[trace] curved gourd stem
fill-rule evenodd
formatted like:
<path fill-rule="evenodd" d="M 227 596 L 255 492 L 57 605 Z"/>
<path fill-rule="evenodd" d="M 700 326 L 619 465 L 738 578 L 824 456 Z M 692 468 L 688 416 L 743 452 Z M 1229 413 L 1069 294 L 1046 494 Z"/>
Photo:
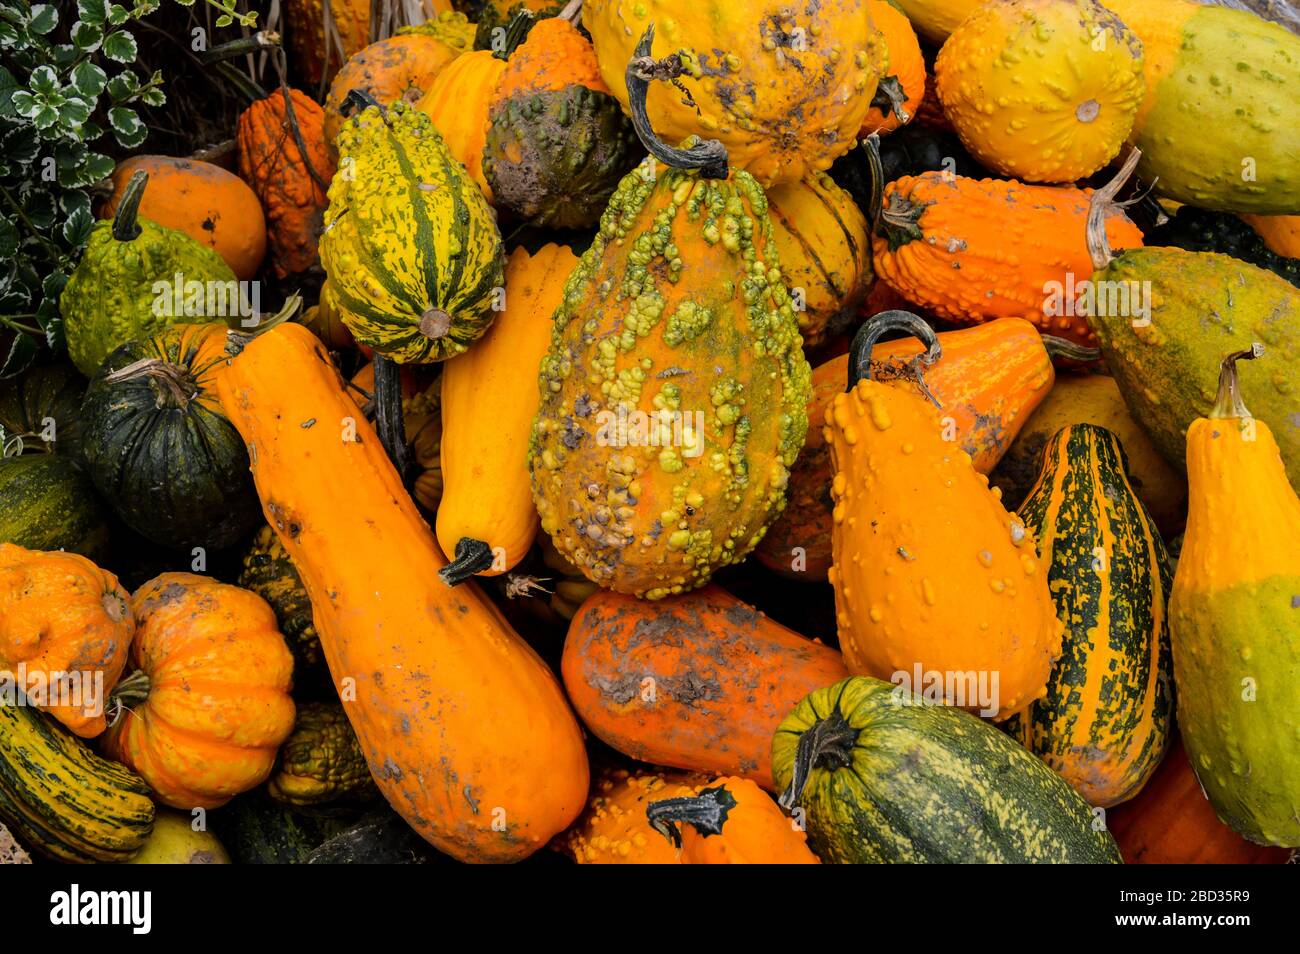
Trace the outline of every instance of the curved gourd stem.
<path fill-rule="evenodd" d="M 231 357 L 237 356 L 252 339 L 292 318 L 302 304 L 302 296 L 297 292 L 293 292 L 286 299 L 280 310 L 269 318 L 258 323 L 255 327 L 246 330 L 232 329 L 228 331 L 224 352 Z"/>
<path fill-rule="evenodd" d="M 454 586 L 491 567 L 494 559 L 493 551 L 489 543 L 464 536 L 457 543 L 454 558 L 449 564 L 439 571 L 440 578 L 450 586 Z"/>
<path fill-rule="evenodd" d="M 681 848 L 681 835 L 679 825 L 683 823 L 691 824 L 702 836 L 720 835 L 730 812 L 737 804 L 735 797 L 723 785 L 715 788 L 702 790 L 697 796 L 664 799 L 650 803 L 646 808 L 646 817 L 652 827 L 663 835 L 677 848 Z"/>
<path fill-rule="evenodd" d="M 502 48 L 493 52 L 493 57 L 507 62 L 517 48 L 523 44 L 537 21 L 536 15 L 527 9 L 521 8 L 506 26 L 504 40 Z"/>
<path fill-rule="evenodd" d="M 937 407 L 943 407 L 930 391 L 924 379 L 922 365 L 930 367 L 942 357 L 942 349 L 937 335 L 925 321 L 913 313 L 899 310 L 891 310 L 880 313 L 869 319 L 856 334 L 850 348 L 847 390 L 852 390 L 860 380 L 872 380 L 872 355 L 874 347 L 883 335 L 892 331 L 904 330 L 922 342 L 926 350 L 906 363 L 911 376 L 927 399 Z"/>
<path fill-rule="evenodd" d="M 249 36 L 237 38 L 209 49 L 198 56 L 200 63 L 209 65 L 246 54 L 260 53 L 281 47 L 281 35 L 275 31 L 259 31 Z"/>
<path fill-rule="evenodd" d="M 1116 197 L 1135 169 L 1141 157 L 1141 151 L 1134 146 L 1115 177 L 1108 183 L 1094 192 L 1090 200 L 1087 222 L 1087 246 L 1096 273 L 1108 267 L 1114 257 L 1108 243 L 1105 228 L 1106 215 Z"/>
<path fill-rule="evenodd" d="M 872 233 L 885 235 L 878 231 L 882 213 L 883 197 L 885 187 L 883 165 L 880 150 L 880 138 L 878 133 L 873 133 L 861 142 L 860 147 L 866 155 L 870 182 L 870 196 L 867 214 Z M 920 237 L 920 228 L 916 227 L 916 237 Z M 896 247 L 891 239 L 891 251 Z"/>
<path fill-rule="evenodd" d="M 160 408 L 185 409 L 198 392 L 197 385 L 187 369 L 159 358 L 151 357 L 138 360 L 104 376 L 105 383 L 117 383 L 139 377 L 146 377 L 153 383 L 158 394 L 157 403 Z"/>
<path fill-rule="evenodd" d="M 374 390 L 375 424 L 381 444 L 405 485 L 410 465 L 410 456 L 405 437 L 402 401 L 402 387 L 399 364 L 377 352 L 374 356 Z"/>
<path fill-rule="evenodd" d="M 725 179 L 729 176 L 728 156 L 725 146 L 718 140 L 697 140 L 689 148 L 683 149 L 668 146 L 654 133 L 648 117 L 646 100 L 650 82 L 655 79 L 672 81 L 681 75 L 682 69 L 679 54 L 674 54 L 661 60 L 654 60 L 650 54 L 655 28 L 652 22 L 645 30 L 626 69 L 625 77 L 629 98 L 629 108 L 633 125 L 642 143 L 650 154 L 670 167 L 698 170 L 704 179 Z"/>
<path fill-rule="evenodd" d="M 877 89 L 871 102 L 871 106 L 880 110 L 885 117 L 889 116 L 891 112 L 904 124 L 910 121 L 911 116 L 905 107 L 907 96 L 903 87 L 897 77 L 891 76 L 882 79 L 878 82 Z"/>
<path fill-rule="evenodd" d="M 1261 357 L 1264 352 L 1264 345 L 1255 342 L 1251 348 L 1229 354 L 1222 359 L 1218 387 L 1218 392 L 1215 404 L 1209 415 L 1210 419 L 1249 419 L 1253 417 L 1245 406 L 1240 393 L 1238 374 L 1236 364 L 1237 360 L 1252 360 Z"/>
<path fill-rule="evenodd" d="M 1041 339 L 1044 349 L 1050 358 L 1081 363 L 1090 363 L 1100 360 L 1102 356 L 1100 349 L 1083 346 L 1064 338 L 1046 334 L 1041 334 Z"/>
<path fill-rule="evenodd" d="M 150 678 L 144 670 L 138 670 L 129 676 L 121 680 L 112 690 L 109 695 L 107 709 L 116 713 L 110 724 L 115 723 L 122 712 L 134 708 L 148 699 L 151 689 Z"/>
<path fill-rule="evenodd" d="M 824 719 L 818 721 L 800 737 L 796 752 L 790 785 L 777 801 L 787 811 L 791 811 L 798 803 L 813 769 L 820 766 L 839 768 L 849 767 L 852 761 L 851 753 L 859 734 L 844 718 L 837 707 Z"/>
<path fill-rule="evenodd" d="M 148 173 L 143 170 L 138 170 L 133 174 L 119 203 L 113 220 L 112 235 L 115 240 L 121 242 L 131 242 L 140 235 L 142 230 L 137 221 L 139 208 L 148 180 Z"/>
<path fill-rule="evenodd" d="M 355 88 L 349 91 L 340 107 L 340 111 L 343 116 L 349 116 L 355 110 L 361 110 L 373 106 L 380 109 L 381 114 L 385 112 L 383 106 L 365 89 Z"/>

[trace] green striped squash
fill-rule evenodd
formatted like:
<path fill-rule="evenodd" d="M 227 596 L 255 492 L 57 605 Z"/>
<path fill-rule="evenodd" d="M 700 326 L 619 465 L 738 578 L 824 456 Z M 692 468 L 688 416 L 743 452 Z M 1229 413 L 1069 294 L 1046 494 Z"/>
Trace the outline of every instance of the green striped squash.
<path fill-rule="evenodd" d="M 1135 796 L 1164 756 L 1174 716 L 1172 663 L 1166 606 L 1172 582 L 1166 551 L 1157 528 L 1129 482 L 1126 456 L 1118 438 L 1107 429 L 1086 423 L 1060 429 L 1046 444 L 1039 479 L 1018 513 L 1034 533 L 1043 560 L 1049 565 L 1049 589 L 1065 629 L 1062 656 L 1055 662 L 1045 697 L 1003 726 L 1062 776 L 1094 806 L 1112 806 Z"/>
<path fill-rule="evenodd" d="M 333 300 L 356 341 L 399 363 L 433 363 L 462 353 L 491 324 L 495 309 L 505 306 L 497 291 L 503 287 L 504 253 L 494 213 L 461 164 L 452 156 L 428 116 L 400 100 L 388 107 L 370 106 L 346 121 L 338 137 L 340 164 L 331 184 L 320 253 Z"/>
<path fill-rule="evenodd" d="M 1083 799 L 1041 761 L 999 730 L 958 708 L 923 703 L 902 693 L 901 688 L 869 677 L 852 677 L 807 695 L 780 725 L 773 739 L 773 769 L 784 806 L 801 809 L 812 850 L 826 863 L 1118 863 L 1121 859 L 1115 842 Z"/>
<path fill-rule="evenodd" d="M 31 550 L 68 550 L 98 561 L 104 554 L 108 540 L 108 526 L 104 510 L 89 478 L 68 457 L 45 454 L 30 454 L 0 460 L 0 543 L 13 543 Z"/>
<path fill-rule="evenodd" d="M 81 437 L 80 409 L 87 382 L 68 361 L 32 367 L 17 377 L 0 382 L 0 444 L 4 445 L 4 453 L 14 455 L 16 439 L 21 439 L 24 454 L 36 451 L 56 452 L 75 458 L 80 453 Z"/>

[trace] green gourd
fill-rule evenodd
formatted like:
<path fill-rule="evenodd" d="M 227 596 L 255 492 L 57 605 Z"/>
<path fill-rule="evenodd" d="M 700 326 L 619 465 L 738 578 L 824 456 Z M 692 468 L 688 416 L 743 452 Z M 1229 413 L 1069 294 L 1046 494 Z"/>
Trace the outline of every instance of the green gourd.
<path fill-rule="evenodd" d="M 27 454 L 22 456 L 0 459 L 0 543 L 11 543 L 33 550 L 67 550 L 97 561 L 106 554 L 109 533 L 106 513 L 91 481 L 73 461 L 63 455 Z"/>

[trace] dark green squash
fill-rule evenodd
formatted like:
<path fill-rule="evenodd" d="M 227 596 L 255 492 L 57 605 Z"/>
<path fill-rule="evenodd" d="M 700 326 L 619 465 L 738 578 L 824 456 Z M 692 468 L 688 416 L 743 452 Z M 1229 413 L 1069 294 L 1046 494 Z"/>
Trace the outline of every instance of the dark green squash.
<path fill-rule="evenodd" d="M 337 702 L 310 702 L 299 706 L 294 731 L 281 748 L 275 771 L 268 783 L 267 794 L 282 804 L 309 809 L 314 807 L 339 803 L 358 803 L 379 798 L 364 755 L 342 705 Z"/>
<path fill-rule="evenodd" d="M 105 510 L 90 480 L 72 460 L 60 455 L 30 454 L 0 460 L 0 543 L 13 543 L 32 550 L 69 550 L 99 562 L 106 551 L 109 533 Z"/>
<path fill-rule="evenodd" d="M 960 709 L 920 702 L 893 685 L 866 677 L 853 677 L 808 694 L 778 728 L 773 740 L 773 772 L 785 808 L 801 807 L 811 849 L 826 863 L 1118 863 L 1121 859 L 1113 839 L 1083 799 L 1043 763 L 1002 732 Z"/>
<path fill-rule="evenodd" d="M 1174 714 L 1172 662 L 1166 606 L 1172 582 L 1167 554 L 1158 530 L 1130 484 L 1124 450 L 1114 433 L 1089 423 L 1062 428 L 1046 444 L 1040 477 L 1019 512 L 1049 567 L 1049 589 L 1065 629 L 1061 657 L 1054 663 L 1045 696 L 1002 726 L 1065 778 L 1091 804 L 1109 807 L 1135 796 L 1158 765 L 1168 745 Z"/>
<path fill-rule="evenodd" d="M 211 827 L 236 864 L 293 864 L 305 862 L 310 853 L 336 834 L 345 830 L 357 820 L 358 815 L 328 816 L 302 813 L 273 801 L 262 787 L 234 798 L 227 806 L 211 813 Z"/>
<path fill-rule="evenodd" d="M 451 860 L 434 850 L 402 817 L 389 809 L 366 816 L 354 825 L 335 835 L 311 852 L 304 861 L 308 864 L 419 864 Z"/>
<path fill-rule="evenodd" d="M 15 437 L 21 438 L 24 454 L 36 451 L 56 452 L 75 458 L 80 453 L 81 431 L 80 409 L 87 383 L 69 362 L 37 366 L 12 379 L 0 381 L 0 443 L 8 448 Z"/>
<path fill-rule="evenodd" d="M 215 389 L 215 377 L 224 362 L 224 325 L 184 325 L 171 327 L 153 338 L 127 343 L 110 354 L 89 387 L 83 405 L 83 455 L 92 480 L 126 524 L 146 538 L 162 546 L 219 549 L 236 543 L 261 520 L 261 509 L 252 485 L 245 443 L 223 413 Z"/>

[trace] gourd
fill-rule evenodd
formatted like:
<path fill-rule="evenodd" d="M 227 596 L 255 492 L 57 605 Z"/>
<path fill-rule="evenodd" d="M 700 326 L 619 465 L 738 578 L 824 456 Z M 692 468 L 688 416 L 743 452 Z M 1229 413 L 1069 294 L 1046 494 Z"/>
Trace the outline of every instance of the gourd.
<path fill-rule="evenodd" d="M 313 851 L 335 835 L 347 830 L 357 819 L 357 813 L 336 815 L 308 814 L 273 801 L 262 787 L 234 798 L 226 807 L 210 813 L 213 828 L 235 864 L 304 864 Z"/>
<path fill-rule="evenodd" d="M 1106 823 L 1116 840 L 1127 864 L 1211 864 L 1284 863 L 1288 857 L 1285 849 L 1255 845 L 1247 841 L 1219 820 L 1202 790 L 1189 762 L 1180 738 L 1174 733 L 1168 753 L 1144 788 L 1134 799 L 1107 812 Z"/>
<path fill-rule="evenodd" d="M 506 67 L 505 61 L 489 50 L 475 50 L 462 55 L 441 70 L 417 105 L 420 111 L 427 114 L 443 139 L 451 155 L 460 162 L 488 202 L 493 202 L 493 193 L 483 171 L 483 158 L 486 145 L 489 112 Z"/>
<path fill-rule="evenodd" d="M 157 812 L 152 833 L 140 851 L 126 863 L 131 864 L 230 864 L 229 856 L 215 835 L 205 830 L 194 830 L 190 816 L 178 812 L 164 809 Z"/>
<path fill-rule="evenodd" d="M 640 761 L 711 774 L 738 775 L 772 790 L 770 747 L 772 732 L 797 701 L 813 689 L 843 678 L 847 673 L 837 651 L 785 628 L 715 585 L 649 605 L 630 596 L 601 590 L 583 603 L 570 625 L 560 668 L 568 696 L 588 730 L 612 748 Z"/>
<path fill-rule="evenodd" d="M 1300 130 L 1284 119 L 1293 105 L 1300 80 L 1300 37 L 1249 12 L 1179 0 L 1107 0 L 1106 4 L 1140 37 L 1145 51 L 1147 91 L 1131 137 L 1144 156 L 1138 174 L 1164 196 L 1203 208 L 1270 215 L 1300 213 Z M 1206 129 L 1224 130 L 1224 136 L 1206 136 Z"/>
<path fill-rule="evenodd" d="M 875 133 L 884 135 L 900 128 L 912 120 L 925 97 L 927 82 L 926 64 L 915 31 L 905 15 L 887 0 L 869 0 L 866 4 L 874 26 L 881 32 L 888 57 L 886 76 L 879 81 L 873 101 L 859 134 L 862 138 Z"/>
<path fill-rule="evenodd" d="M 511 254 L 505 272 L 506 305 L 484 337 L 469 352 L 445 363 L 441 386 L 441 470 L 443 486 L 436 519 L 437 540 L 444 554 L 455 559 L 441 571 L 442 580 L 454 585 L 476 574 L 494 577 L 511 569 L 526 555 L 537 532 L 538 518 L 532 501 L 525 449 L 540 399 L 534 372 L 547 352 L 551 328 L 548 319 L 561 302 L 566 280 L 578 260 L 567 247 L 548 243 L 533 256 L 521 247 Z"/>
<path fill-rule="evenodd" d="M 906 15 L 922 38 L 936 48 L 940 47 L 969 14 L 982 5 L 986 0 L 890 0 L 894 5 Z"/>
<path fill-rule="evenodd" d="M 22 453 L 41 451 L 59 453 L 75 459 L 80 455 L 81 432 L 80 410 L 86 382 L 68 362 L 51 364 L 34 366 L 18 376 L 0 381 L 0 456 L 14 456 L 19 450 L 15 442 L 20 440 Z"/>
<path fill-rule="evenodd" d="M 161 281 L 170 287 L 176 274 L 184 275 L 186 281 L 223 283 L 224 288 L 234 288 L 235 276 L 219 255 L 182 233 L 137 216 L 149 176 L 142 171 L 129 182 L 112 221 L 94 225 L 84 253 L 61 294 L 59 304 L 64 323 L 69 357 L 83 375 L 93 377 L 106 356 L 121 344 L 153 334 L 185 317 L 171 310 L 155 308 L 161 298 L 154 286 Z M 173 297 L 165 292 L 164 306 Z"/>
<path fill-rule="evenodd" d="M 273 528 L 268 525 L 258 530 L 243 557 L 237 584 L 264 599 L 272 607 L 278 627 L 294 657 L 294 673 L 293 682 L 296 692 L 313 692 L 324 687 L 333 692 L 318 633 L 313 620 L 313 608 L 296 570 Z"/>
<path fill-rule="evenodd" d="M 561 839 L 560 847 L 579 864 L 680 864 L 679 853 L 664 837 L 651 826 L 646 816 L 647 806 L 655 800 L 693 795 L 709 781 L 707 776 L 645 769 L 632 773 L 624 769 L 605 770 L 595 779 L 590 800 L 583 814 Z"/>
<path fill-rule="evenodd" d="M 852 322 L 873 280 L 867 221 L 848 193 L 838 187 L 828 174 L 814 174 L 803 180 L 774 187 L 766 191 L 774 239 L 785 281 L 801 306 L 795 311 L 805 348 L 814 348 Z"/>
<path fill-rule="evenodd" d="M 1293 259 L 1300 258 L 1300 216 L 1267 216 L 1244 214 L 1239 217 L 1252 227 L 1271 251 L 1280 256 Z"/>
<path fill-rule="evenodd" d="M 924 99 L 917 113 L 917 120 L 892 132 L 880 140 L 878 147 L 880 162 L 879 182 L 891 182 L 904 176 L 915 175 L 930 171 L 945 171 L 975 179 L 987 176 L 988 172 L 971 157 L 951 130 L 939 130 L 921 124 L 926 106 L 934 97 Z M 850 193 L 860 208 L 870 211 L 878 201 L 878 192 L 873 183 L 872 161 L 865 146 L 842 155 L 831 167 L 830 174 L 839 185 Z M 872 292 L 886 286 L 877 283 Z"/>
<path fill-rule="evenodd" d="M 773 738 L 773 765 L 784 808 L 802 807 L 811 850 L 825 863 L 1119 863 L 1121 858 L 1111 835 L 1095 823 L 1092 811 L 1083 799 L 1046 765 L 996 728 L 952 707 L 900 701 L 899 688 L 871 678 L 854 677 L 817 690 L 803 699 L 783 722 Z"/>
<path fill-rule="evenodd" d="M 91 479 L 127 525 L 150 540 L 163 546 L 219 549 L 234 544 L 257 524 L 257 506 L 248 472 L 248 453 L 222 407 L 213 386 L 224 361 L 224 325 L 174 325 L 156 336 L 126 343 L 107 358 L 89 387 L 83 405 L 84 457 Z"/>
<path fill-rule="evenodd" d="M 1186 478 L 1180 469 L 1171 468 L 1130 413 L 1115 378 L 1104 374 L 1061 374 L 1044 400 L 1031 414 L 990 476 L 991 484 L 1002 491 L 1004 501 L 1018 509 L 1037 480 L 1043 451 L 1049 439 L 1062 428 L 1074 424 L 1092 424 L 1112 432 L 1125 450 L 1129 483 L 1165 539 L 1170 539 L 1181 532 L 1185 520 L 1187 496 Z"/>
<path fill-rule="evenodd" d="M 715 780 L 695 795 L 674 797 L 651 802 L 645 811 L 651 825 L 681 851 L 681 864 L 820 864 L 807 846 L 805 832 L 784 815 L 765 792 L 747 778 L 724 777 Z"/>
<path fill-rule="evenodd" d="M 124 198 L 128 185 L 136 172 L 143 171 L 149 176 L 149 188 L 140 201 L 139 215 L 164 227 L 182 232 L 219 255 L 238 279 L 244 281 L 254 278 L 266 254 L 267 231 L 264 213 L 257 194 L 238 176 L 214 164 L 193 159 L 146 155 L 132 157 L 118 164 L 112 176 L 114 191 L 99 212 L 100 218 L 112 218 Z M 185 280 L 204 277 L 184 273 Z"/>
<path fill-rule="evenodd" d="M 944 700 L 1003 720 L 1043 695 L 1053 661 L 1061 651 L 1062 626 L 1051 603 L 1046 565 L 1036 556 L 1034 538 L 1019 518 L 1007 512 L 964 450 L 944 438 L 939 414 L 924 397 L 871 380 L 870 348 L 884 331 L 903 326 L 924 339 L 930 349 L 916 364 L 920 386 L 919 365 L 938 360 L 937 340 L 924 324 L 904 311 L 879 315 L 859 332 L 850 354 L 849 392 L 837 395 L 824 415 L 833 471 L 833 564 L 827 575 L 834 588 L 840 644 L 849 672 L 889 679 L 903 672 L 919 694 L 926 673 L 998 674 L 998 687 L 948 683 L 940 687 Z"/>
<path fill-rule="evenodd" d="M 432 515 L 439 509 L 444 483 L 441 459 L 442 426 L 441 403 L 442 375 L 435 377 L 427 383 L 419 382 L 402 375 L 403 426 L 406 442 L 410 449 L 414 475 L 408 477 L 411 496 L 424 511 Z M 368 419 L 375 417 L 375 365 L 371 363 L 364 366 L 350 381 L 350 393 Z"/>
<path fill-rule="evenodd" d="M 635 98 L 624 75 L 632 56 L 680 57 L 680 76 L 674 84 L 656 82 L 647 95 L 649 123 L 669 143 L 694 135 L 721 140 L 734 166 L 751 174 L 764 189 L 827 169 L 835 158 L 852 148 L 865 119 L 887 58 L 884 41 L 858 0 L 826 0 L 807 8 L 766 0 L 585 0 L 582 21 L 590 33 L 603 79 L 627 111 Z M 659 36 L 644 54 L 636 50 L 642 33 L 655 24 Z"/>
<path fill-rule="evenodd" d="M 1148 232 L 1145 239 L 1154 247 L 1176 247 L 1194 251 L 1223 253 L 1270 271 L 1284 278 L 1293 285 L 1300 286 L 1300 261 L 1275 253 L 1255 229 L 1232 214 L 1183 206 L 1165 223 Z"/>
<path fill-rule="evenodd" d="M 28 704 L 41 708 L 79 737 L 92 738 L 105 731 L 106 696 L 118 680 L 126 661 L 136 624 L 126 594 L 115 577 L 82 556 L 73 553 L 31 551 L 12 544 L 0 543 L 0 672 L 6 673 L 5 681 L 26 693 Z"/>
<path fill-rule="evenodd" d="M 115 688 L 114 698 L 127 710 L 104 736 L 104 751 L 141 774 L 162 803 L 182 809 L 219 807 L 235 795 L 260 785 L 270 774 L 278 749 L 294 727 L 294 704 L 289 695 L 293 662 L 267 603 L 249 591 L 193 574 L 172 572 L 157 576 L 132 595 L 132 609 L 138 625 L 130 656 L 136 671 Z"/>
<path fill-rule="evenodd" d="M 878 276 L 906 299 L 950 320 L 968 324 L 1008 315 L 1027 318 L 1044 331 L 1086 344 L 1094 343 L 1094 334 L 1081 310 L 1084 281 L 1092 271 L 1086 239 L 1090 191 L 1065 187 L 1035 186 L 990 179 L 980 181 L 934 172 L 898 179 L 885 187 L 883 208 L 873 238 L 873 263 Z M 1112 247 L 1129 248 L 1142 245 L 1142 234 L 1117 208 L 1108 207 L 1104 226 Z"/>
<path fill-rule="evenodd" d="M 1292 484 L 1300 484 L 1300 429 L 1289 423 L 1300 407 L 1292 382 L 1300 379 L 1300 290 L 1270 272 L 1225 255 L 1168 248 L 1128 249 L 1114 254 L 1096 230 L 1090 228 L 1089 245 L 1094 264 L 1093 286 L 1133 289 L 1146 307 L 1137 313 L 1122 307 L 1098 308 L 1089 318 L 1108 366 L 1132 414 L 1171 466 L 1185 470 L 1186 433 L 1190 425 L 1213 406 L 1221 356 L 1260 341 L 1271 347 L 1269 370 L 1242 381 L 1243 397 L 1257 419 L 1270 425 Z M 1094 205 L 1104 206 L 1138 159 L 1135 151 L 1114 181 L 1094 196 Z"/>
<path fill-rule="evenodd" d="M 309 87 L 323 86 L 348 59 L 363 48 L 368 41 L 371 15 L 371 0 L 286 0 L 284 20 L 296 72 Z"/>
<path fill-rule="evenodd" d="M 503 268 L 502 242 L 489 206 L 470 184 L 427 117 L 401 100 L 386 108 L 369 106 L 346 122 L 338 137 L 341 162 L 350 162 L 353 175 L 333 178 L 320 249 L 332 299 L 358 342 L 399 363 L 420 363 L 441 360 L 464 351 L 492 322 L 493 290 L 501 287 Z"/>
<path fill-rule="evenodd" d="M 0 821 L 36 853 L 52 860 L 73 863 L 125 861 L 145 845 L 154 824 L 155 807 L 144 781 L 124 766 L 102 759 L 46 715 L 7 696 L 0 703 Z"/>
<path fill-rule="evenodd" d="M 64 550 L 98 560 L 107 553 L 109 533 L 106 511 L 90 480 L 76 464 L 62 455 L 33 454 L 0 459 L 0 543 L 8 543 L 39 551 Z"/>
<path fill-rule="evenodd" d="M 1169 606 L 1180 727 L 1189 758 L 1202 787 L 1220 819 L 1249 840 L 1262 844 L 1300 848 L 1300 822 L 1294 809 L 1300 802 L 1300 756 L 1294 743 L 1300 728 L 1300 686 L 1294 677 L 1300 664 L 1300 622 L 1296 610 L 1296 594 L 1300 592 L 1300 500 L 1287 479 L 1270 426 L 1247 409 L 1235 362 L 1260 356 L 1264 349 L 1258 344 L 1223 358 L 1218 397 L 1211 411 L 1191 424 L 1187 437 L 1189 515 Z"/>
<path fill-rule="evenodd" d="M 1051 394 L 1055 375 L 1053 357 L 1087 358 L 1091 353 L 1063 340 L 1041 335 L 1030 323 L 1018 318 L 1004 318 L 968 328 L 937 334 L 943 357 L 926 370 L 926 386 L 943 407 L 944 435 L 971 456 L 973 468 L 986 475 L 994 468 L 1039 405 Z M 787 506 L 758 547 L 755 554 L 768 568 L 792 579 L 824 581 L 830 566 L 834 502 L 831 496 L 832 474 L 828 447 L 820 429 L 812 426 L 802 453 L 791 473 Z M 925 348 L 911 337 L 877 344 L 870 353 L 881 382 L 910 391 L 916 387 L 906 368 Z M 823 422 L 827 408 L 843 390 L 849 367 L 848 354 L 833 358 L 814 369 L 807 418 L 814 423 Z"/>
<path fill-rule="evenodd" d="M 318 303 L 304 310 L 295 320 L 307 327 L 331 350 L 339 351 L 355 348 L 355 342 L 351 333 L 344 321 L 339 309 L 329 293 L 329 282 L 322 283 Z"/>
<path fill-rule="evenodd" d="M 1076 789 L 1091 805 L 1107 807 L 1128 800 L 1141 789 L 1164 755 L 1173 721 L 1174 695 L 1166 606 L 1172 577 L 1163 541 L 1128 480 L 1125 451 L 1115 435 L 1093 424 L 1064 427 L 1046 445 L 1039 480 L 1018 512 L 1037 540 L 1040 557 L 1049 567 L 1049 585 L 1059 618 L 1066 624 L 1061 656 L 1053 667 L 1046 694 L 1005 727 Z"/>
<path fill-rule="evenodd" d="M 278 802 L 297 807 L 314 807 L 342 801 L 361 800 L 377 795 L 364 755 L 348 720 L 343 706 L 337 703 L 314 702 L 300 706 L 292 733 L 281 747 L 275 771 L 267 786 L 268 794 Z"/>
<path fill-rule="evenodd" d="M 745 558 L 783 506 L 788 472 L 804 440 L 810 371 L 803 355 L 792 303 L 781 273 L 764 193 L 750 174 L 728 169 L 716 142 L 687 151 L 670 149 L 654 138 L 641 107 L 646 84 L 630 67 L 637 130 L 653 157 L 622 181 L 602 219 L 601 230 L 570 277 L 540 376 L 541 401 L 528 450 L 533 492 L 541 523 L 561 554 L 600 586 L 654 600 L 703 585 L 715 570 Z M 647 55 L 652 30 L 637 48 Z"/>
<path fill-rule="evenodd" d="M 253 449 L 254 475 L 265 511 L 300 574 L 313 603 L 317 628 L 336 683 L 346 675 L 357 680 L 347 712 L 381 792 L 428 842 L 463 861 L 515 860 L 531 853 L 569 825 L 582 808 L 588 781 L 587 760 L 578 728 L 555 677 L 471 583 L 451 589 L 435 577 L 444 564 L 430 532 L 364 418 L 356 419 L 353 440 L 340 440 L 339 422 L 357 412 L 319 343 L 301 326 L 284 323 L 251 340 L 233 359 L 217 384 L 232 421 Z M 339 492 L 345 490 L 353 506 L 337 506 Z M 311 427 L 281 425 L 315 420 Z"/>
<path fill-rule="evenodd" d="M 535 227 L 587 229 L 596 225 L 619 180 L 641 159 L 642 151 L 632 127 L 600 75 L 592 45 L 572 23 L 558 16 L 539 20 L 522 43 L 510 53 L 486 113 L 487 127 L 481 162 L 483 175 L 496 205 Z"/>
<path fill-rule="evenodd" d="M 1095 0 L 999 0 L 983 5 L 961 23 L 944 44 L 935 63 L 936 91 L 945 113 L 969 151 L 986 166 L 1004 176 L 1030 182 L 1070 183 L 1093 174 L 1113 160 L 1129 135 L 1145 93 L 1143 44 L 1121 20 Z"/>
<path fill-rule="evenodd" d="M 398 815 L 389 808 L 371 813 L 346 829 L 335 834 L 310 852 L 302 862 L 306 864 L 337 864 L 341 865 L 378 864 L 421 864 L 448 860 L 439 855 Z"/>
<path fill-rule="evenodd" d="M 335 168 L 327 144 L 323 109 L 300 91 L 284 88 L 250 104 L 239 117 L 237 129 L 237 167 L 240 177 L 251 187 L 266 215 L 268 262 L 277 279 L 303 273 L 319 266 L 318 244 L 327 200 L 326 190 Z"/>

